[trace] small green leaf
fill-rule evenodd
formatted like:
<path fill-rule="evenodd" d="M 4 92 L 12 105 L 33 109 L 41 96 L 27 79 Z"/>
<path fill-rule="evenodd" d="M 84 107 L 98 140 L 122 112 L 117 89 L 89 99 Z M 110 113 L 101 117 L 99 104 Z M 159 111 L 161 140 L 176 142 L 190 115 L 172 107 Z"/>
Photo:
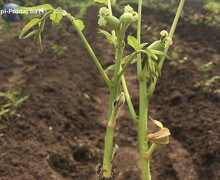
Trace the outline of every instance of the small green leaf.
<path fill-rule="evenodd" d="M 109 33 L 107 31 L 103 30 L 100 29 L 99 32 L 100 33 L 105 35 L 108 40 L 110 44 L 116 45 L 116 41 L 114 37 Z"/>
<path fill-rule="evenodd" d="M 39 24 L 40 27 L 39 30 L 40 33 L 44 31 L 43 30 L 45 25 L 45 19 L 41 20 L 41 22 Z"/>
<path fill-rule="evenodd" d="M 108 0 L 94 0 L 94 2 L 102 3 L 103 4 L 108 5 Z M 115 4 L 116 0 L 111 0 L 111 3 L 112 5 Z"/>
<path fill-rule="evenodd" d="M 136 50 L 138 50 L 140 48 L 140 44 L 136 38 L 130 35 L 129 35 L 127 39 L 127 43 L 131 46 Z"/>
<path fill-rule="evenodd" d="M 159 77 L 160 75 L 161 77 L 161 69 L 160 69 L 158 64 L 155 62 L 154 63 L 155 67 Z"/>
<path fill-rule="evenodd" d="M 39 34 L 38 39 L 38 46 L 41 52 L 43 50 L 42 45 L 41 34 Z"/>
<path fill-rule="evenodd" d="M 42 12 L 43 13 L 47 11 L 54 10 L 54 8 L 49 4 L 44 4 L 42 5 L 30 7 L 20 7 L 16 9 L 13 10 L 14 13 L 20 14 L 35 13 L 37 11 L 38 13 Z"/>
<path fill-rule="evenodd" d="M 156 55 L 160 56 L 164 56 L 166 59 L 171 60 L 171 58 L 166 54 L 161 51 L 159 51 L 151 49 L 151 52 Z"/>
<path fill-rule="evenodd" d="M 59 24 L 62 19 L 63 15 L 59 13 L 52 13 L 50 16 L 50 20 L 52 21 L 53 25 Z"/>
<path fill-rule="evenodd" d="M 60 14 L 63 16 L 66 16 L 68 14 L 66 10 L 64 10 L 59 7 L 53 11 L 53 13 Z"/>
<path fill-rule="evenodd" d="M 154 61 L 150 59 L 149 62 L 149 66 L 151 71 L 154 76 L 155 74 L 155 67 L 153 62 Z"/>
<path fill-rule="evenodd" d="M 32 31 L 26 35 L 26 36 L 21 38 L 21 39 L 25 39 L 37 33 L 38 31 L 39 30 L 34 30 Z"/>
<path fill-rule="evenodd" d="M 105 71 L 106 73 L 111 70 L 114 71 L 115 67 L 115 65 L 110 65 Z"/>
<path fill-rule="evenodd" d="M 9 109 L 5 109 L 7 110 L 2 109 L 0 112 L 0 118 L 3 114 L 4 115 L 11 110 Z"/>
<path fill-rule="evenodd" d="M 147 48 L 146 51 L 147 54 L 151 57 L 156 60 L 158 60 L 158 57 L 153 53 L 151 49 Z"/>
<path fill-rule="evenodd" d="M 10 112 L 10 118 L 14 118 L 13 117 L 16 113 L 16 111 L 14 110 Z"/>
<path fill-rule="evenodd" d="M 129 59 L 133 54 L 134 53 L 130 54 L 124 57 L 121 62 L 123 64 L 127 63 L 127 62 Z"/>
<path fill-rule="evenodd" d="M 74 19 L 74 21 L 75 25 L 80 29 L 81 32 L 85 27 L 85 26 L 82 20 L 78 19 Z"/>
<path fill-rule="evenodd" d="M 143 43 L 140 45 L 140 49 L 142 49 L 149 43 Z"/>
<path fill-rule="evenodd" d="M 37 18 L 32 19 L 28 24 L 25 25 L 25 26 L 22 30 L 19 36 L 19 39 L 23 39 L 22 38 L 27 31 L 28 31 L 35 26 L 40 23 L 41 19 Z"/>
<path fill-rule="evenodd" d="M 8 109 L 12 106 L 14 105 L 11 103 L 9 103 L 4 105 L 3 104 L 2 109 L 6 109 L 4 110 Z"/>

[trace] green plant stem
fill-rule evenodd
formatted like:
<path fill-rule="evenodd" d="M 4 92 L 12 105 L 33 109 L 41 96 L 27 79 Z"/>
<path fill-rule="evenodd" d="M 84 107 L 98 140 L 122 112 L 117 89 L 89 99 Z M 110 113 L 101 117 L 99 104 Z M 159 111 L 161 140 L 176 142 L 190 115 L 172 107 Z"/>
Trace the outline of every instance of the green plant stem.
<path fill-rule="evenodd" d="M 121 67 L 120 66 L 120 71 L 121 73 L 117 75 L 122 78 L 121 79 L 121 80 L 124 92 L 125 92 L 126 101 L 128 105 L 130 113 L 131 113 L 132 118 L 133 122 L 137 125 L 137 116 L 132 103 L 128 89 L 126 83 L 124 76 L 124 72 L 123 71 L 125 71 L 127 67 L 123 68 L 124 70 L 122 71 Z M 111 0 L 108 0 L 108 7 L 110 11 L 110 15 L 112 15 Z M 112 36 L 116 38 L 116 34 L 115 31 L 112 31 Z M 133 59 L 130 59 L 130 63 L 131 62 Z M 130 64 L 129 62 L 129 64 L 127 66 Z"/>
<path fill-rule="evenodd" d="M 126 83 L 124 75 L 122 77 L 121 75 L 121 80 L 122 84 L 126 99 L 126 101 L 128 105 L 129 110 L 131 114 L 132 119 L 135 125 L 138 125 L 138 121 L 137 116 L 132 103 L 128 89 Z"/>
<path fill-rule="evenodd" d="M 180 17 L 185 1 L 186 0 L 181 0 L 179 5 L 178 8 L 177 12 L 172 25 L 171 28 L 169 35 L 169 38 L 172 39 Z M 158 79 L 155 77 L 153 82 L 151 84 L 149 88 L 148 95 L 149 99 L 153 94 L 154 90 Z M 159 63 L 159 67 L 161 70 L 165 59 L 164 55 L 163 58 L 162 56 Z M 167 53 L 169 49 L 170 45 L 167 41 L 167 43 L 165 47 L 164 54 L 168 54 Z"/>
<path fill-rule="evenodd" d="M 117 40 L 118 47 L 116 53 L 116 61 L 115 68 L 113 85 L 111 89 L 110 90 L 110 96 L 109 113 L 108 122 L 110 121 L 112 114 L 112 104 L 117 98 L 120 86 L 120 78 L 118 74 L 119 71 L 121 66 L 121 61 L 123 53 L 122 37 L 118 37 Z M 107 126 L 107 128 L 105 140 L 104 159 L 103 162 L 103 177 L 108 178 L 112 177 L 111 176 L 112 170 L 112 166 L 111 159 L 113 147 L 113 143 L 114 129 L 112 129 Z"/>
<path fill-rule="evenodd" d="M 148 107 L 147 88 L 147 79 L 145 75 L 147 75 L 142 73 L 141 55 L 140 53 L 137 57 L 137 75 L 139 83 L 139 110 L 138 129 L 138 137 L 141 162 L 142 174 L 142 180 L 149 180 L 151 179 L 150 172 L 149 160 L 146 160 L 144 156 L 146 155 L 144 154 L 148 151 L 147 132 L 147 119 Z M 138 16 L 137 33 L 137 39 L 140 44 L 141 44 L 141 26 L 142 6 L 142 0 L 139 0 L 138 12 L 139 18 Z"/>
<path fill-rule="evenodd" d="M 145 158 L 148 160 L 151 156 L 152 154 L 155 150 L 157 146 L 157 144 L 155 143 L 153 143 L 150 148 L 148 152 L 146 153 Z"/>
<path fill-rule="evenodd" d="M 142 0 L 139 0 L 138 5 L 138 15 L 137 30 L 137 39 L 140 45 L 141 43 L 141 25 L 142 9 Z M 142 68 L 141 61 L 141 57 L 140 53 L 137 57 L 137 72 L 138 78 L 139 78 Z"/>
<path fill-rule="evenodd" d="M 131 57 L 130 56 L 128 60 L 122 69 L 119 73 L 119 76 L 122 76 L 128 67 L 138 54 L 145 53 L 147 52 L 143 50 L 138 50 L 132 54 Z"/>
<path fill-rule="evenodd" d="M 69 14 L 68 13 L 67 17 L 72 23 L 73 26 L 76 30 L 79 36 L 83 42 L 87 49 L 89 53 L 97 67 L 104 79 L 109 88 L 113 87 L 112 86 L 112 82 L 111 81 L 105 72 L 105 71 L 99 61 L 91 47 L 85 37 L 81 30 L 78 28 L 74 22 L 74 21 L 71 15 Z"/>
<path fill-rule="evenodd" d="M 146 88 L 147 80 L 143 78 L 143 80 L 139 82 L 140 86 L 139 106 L 139 111 L 138 130 L 138 137 L 141 160 L 142 174 L 142 180 L 150 180 L 151 178 L 150 173 L 149 160 L 145 159 L 145 155 L 148 150 L 147 133 L 147 123 L 148 105 L 147 92 Z"/>

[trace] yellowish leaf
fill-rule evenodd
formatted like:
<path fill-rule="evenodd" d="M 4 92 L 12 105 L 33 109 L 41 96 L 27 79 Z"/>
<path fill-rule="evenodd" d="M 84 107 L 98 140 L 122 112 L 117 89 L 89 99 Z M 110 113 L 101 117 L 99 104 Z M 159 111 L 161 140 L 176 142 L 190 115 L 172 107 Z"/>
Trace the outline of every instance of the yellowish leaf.
<path fill-rule="evenodd" d="M 163 128 L 163 124 L 157 120 L 155 120 L 150 117 L 149 117 L 153 122 L 154 124 L 158 126 L 158 127 L 162 129 Z"/>

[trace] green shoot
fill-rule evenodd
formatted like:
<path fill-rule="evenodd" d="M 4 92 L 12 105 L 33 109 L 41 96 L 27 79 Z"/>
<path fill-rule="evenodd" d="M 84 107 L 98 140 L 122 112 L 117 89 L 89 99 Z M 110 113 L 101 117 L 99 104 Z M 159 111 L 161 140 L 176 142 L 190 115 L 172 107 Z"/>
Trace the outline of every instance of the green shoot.
<path fill-rule="evenodd" d="M 18 98 L 18 93 L 17 91 L 13 91 L 9 90 L 9 91 L 2 93 L 4 92 L 0 92 L 0 98 L 1 100 L 5 100 L 6 103 L 5 104 L 1 106 L 0 113 L 0 130 L 3 129 L 8 126 L 13 118 L 16 114 L 16 108 L 22 104 L 23 102 L 27 100 L 29 96 L 24 97 L 22 98 Z"/>
<path fill-rule="evenodd" d="M 63 55 L 67 50 L 67 46 L 65 45 L 59 45 L 55 44 L 51 46 L 51 49 L 59 56 Z"/>

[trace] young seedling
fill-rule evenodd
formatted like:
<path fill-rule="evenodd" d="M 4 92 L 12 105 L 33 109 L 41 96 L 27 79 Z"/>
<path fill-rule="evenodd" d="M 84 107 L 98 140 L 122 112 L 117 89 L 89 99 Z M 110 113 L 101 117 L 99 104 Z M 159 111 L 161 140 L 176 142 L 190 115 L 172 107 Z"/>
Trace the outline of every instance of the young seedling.
<path fill-rule="evenodd" d="M 203 74 L 203 79 L 201 81 L 194 84 L 194 88 L 196 89 L 201 88 L 203 92 L 208 93 L 219 93 L 219 89 L 213 89 L 213 85 L 215 85 L 215 83 L 219 82 L 220 78 L 220 76 L 216 76 L 210 77 L 210 73 L 209 72 L 211 71 L 213 62 L 212 63 L 211 61 L 207 63 L 202 66 L 201 66 L 200 70 Z"/>
<path fill-rule="evenodd" d="M 0 100 L 4 99 L 8 102 L 1 106 L 0 111 L 0 130 L 5 128 L 6 127 L 10 124 L 12 119 L 16 114 L 16 108 L 22 104 L 23 102 L 27 100 L 29 96 L 26 96 L 22 98 L 18 98 L 18 92 L 16 91 L 11 91 L 11 90 L 4 92 L 0 92 Z"/>
<path fill-rule="evenodd" d="M 148 135 L 147 123 L 148 117 L 148 107 L 149 101 L 153 93 L 158 79 L 161 75 L 161 71 L 165 58 L 170 59 L 167 55 L 169 47 L 172 43 L 172 40 L 185 0 L 181 0 L 174 20 L 171 29 L 169 33 L 163 30 L 160 34 L 161 38 L 149 45 L 141 42 L 141 26 L 142 4 L 142 0 L 138 0 L 138 12 L 135 12 L 132 7 L 128 5 L 124 7 L 124 11 L 120 17 L 117 17 L 113 15 L 111 6 L 116 3 L 116 0 L 93 0 L 106 5 L 100 9 L 98 22 L 99 26 L 104 28 L 106 30 L 100 29 L 99 33 L 103 34 L 114 47 L 115 59 L 111 60 L 115 63 L 105 70 L 103 68 L 85 37 L 83 33 L 84 25 L 82 21 L 76 18 L 66 11 L 60 8 L 54 9 L 51 5 L 47 4 L 33 7 L 22 7 L 16 10 L 17 12 L 26 13 L 34 10 L 35 11 L 39 12 L 46 9 L 47 11 L 41 19 L 37 18 L 32 19 L 23 29 L 20 34 L 19 38 L 23 39 L 34 35 L 34 42 L 38 44 L 41 51 L 42 49 L 41 34 L 44 29 L 45 20 L 49 18 L 52 22 L 53 25 L 59 24 L 62 18 L 65 17 L 70 20 L 74 29 L 78 32 L 78 34 L 88 51 L 110 90 L 110 96 L 107 131 L 106 129 L 105 145 L 103 163 L 97 166 L 97 170 L 99 179 L 109 180 L 114 178 L 115 173 L 114 166 L 119 149 L 118 145 L 114 145 L 113 137 L 116 124 L 117 115 L 126 100 L 134 123 L 137 128 L 142 170 L 142 180 L 151 180 L 150 171 L 149 160 L 153 152 L 158 145 L 165 145 L 169 143 L 170 132 L 168 128 L 164 128 L 162 124 L 158 121 L 154 120 L 152 121 L 161 128 L 158 132 Z M 135 63 L 137 66 L 137 77 L 139 84 L 139 111 L 137 114 L 132 103 L 125 79 L 124 74 L 128 67 Z M 132 23 L 137 23 L 137 37 L 132 36 L 128 36 L 126 41 L 126 32 L 127 32 Z M 134 52 L 124 57 L 124 50 L 126 42 L 133 48 Z M 111 81 L 106 72 L 112 70 L 115 72 Z M 147 147 L 150 141 L 152 144 L 150 148 Z"/>

